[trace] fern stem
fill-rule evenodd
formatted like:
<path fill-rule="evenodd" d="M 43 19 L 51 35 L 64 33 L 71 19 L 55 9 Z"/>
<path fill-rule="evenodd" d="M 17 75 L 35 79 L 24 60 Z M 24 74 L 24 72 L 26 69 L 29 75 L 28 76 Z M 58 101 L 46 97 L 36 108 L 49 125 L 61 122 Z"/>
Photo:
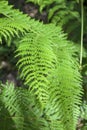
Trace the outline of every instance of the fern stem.
<path fill-rule="evenodd" d="M 80 59 L 80 66 L 82 66 L 82 60 L 83 48 L 83 30 L 84 24 L 84 20 L 83 15 L 84 17 L 84 13 L 83 9 L 84 11 L 83 6 L 83 0 L 81 0 L 81 46 Z"/>

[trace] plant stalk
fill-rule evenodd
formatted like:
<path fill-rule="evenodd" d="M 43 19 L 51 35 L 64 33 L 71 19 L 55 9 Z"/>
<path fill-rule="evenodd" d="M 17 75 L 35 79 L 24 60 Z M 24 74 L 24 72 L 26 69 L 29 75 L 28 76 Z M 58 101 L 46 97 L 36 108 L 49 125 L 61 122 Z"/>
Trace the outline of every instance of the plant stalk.
<path fill-rule="evenodd" d="M 83 4 L 83 0 L 81 0 L 81 46 L 80 59 L 80 67 L 82 67 L 82 61 L 83 49 L 83 34 L 84 22 L 84 11 Z"/>

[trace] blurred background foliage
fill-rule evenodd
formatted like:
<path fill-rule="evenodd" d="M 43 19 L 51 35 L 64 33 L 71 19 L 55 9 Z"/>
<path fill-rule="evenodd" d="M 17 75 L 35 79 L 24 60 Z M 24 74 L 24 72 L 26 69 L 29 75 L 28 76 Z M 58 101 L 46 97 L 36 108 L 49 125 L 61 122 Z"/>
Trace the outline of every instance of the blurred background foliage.
<path fill-rule="evenodd" d="M 9 4 L 15 5 L 14 6 L 14 8 L 17 8 L 30 16 L 30 17 L 40 21 L 44 23 L 45 24 L 53 23 L 57 26 L 61 26 L 63 29 L 63 30 L 67 35 L 69 40 L 70 40 L 75 43 L 75 46 L 78 51 L 78 57 L 80 57 L 80 53 L 81 35 L 81 0 L 8 0 Z M 14 53 L 13 53 L 17 45 L 15 44 L 17 39 L 10 40 L 9 38 L 8 45 L 6 45 L 4 39 L 2 45 L 0 45 L 0 79 L 4 84 L 7 80 L 10 82 L 14 82 L 15 86 L 20 86 L 20 84 L 22 84 L 18 75 L 18 73 L 15 65 L 16 63 L 16 58 L 15 60 L 13 59 Z M 83 86 L 84 90 L 83 101 L 81 108 L 80 120 L 78 124 L 78 130 L 79 128 L 82 130 L 87 130 L 87 0 L 84 0 L 84 30 L 83 41 L 84 39 L 83 47 L 84 45 L 83 52 L 83 61 L 82 68 L 81 72 L 83 77 Z M 10 46 L 11 42 L 13 42 L 12 46 Z M 1 14 L 0 17 L 2 17 Z"/>

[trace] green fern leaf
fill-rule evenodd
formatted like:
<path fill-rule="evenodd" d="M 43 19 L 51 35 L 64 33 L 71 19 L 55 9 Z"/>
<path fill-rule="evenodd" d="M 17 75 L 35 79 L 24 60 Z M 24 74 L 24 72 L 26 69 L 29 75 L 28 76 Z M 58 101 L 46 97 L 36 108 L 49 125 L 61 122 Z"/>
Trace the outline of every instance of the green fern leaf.
<path fill-rule="evenodd" d="M 55 67 L 56 58 L 54 54 L 50 45 L 50 40 L 43 35 L 39 34 L 29 33 L 21 41 L 19 47 L 17 51 L 20 58 L 17 64 L 19 65 L 19 70 L 20 68 L 21 75 L 25 80 L 25 85 L 26 83 L 29 87 L 29 90 L 33 92 L 36 96 L 39 101 L 42 105 L 41 106 L 43 106 L 43 104 L 47 102 L 48 98 L 48 90 L 49 82 L 48 78 L 51 73 L 52 73 L 53 69 L 51 69 Z"/>
<path fill-rule="evenodd" d="M 17 10 L 12 9 L 12 6 L 8 6 L 8 3 L 5 1 L 0 1 L 0 12 L 1 16 L 0 21 L 0 39 L 4 38 L 6 41 L 7 41 L 13 37 L 18 36 L 16 37 L 22 36 L 19 34 L 23 34 L 22 35 L 26 33 L 29 29 L 29 23 L 28 25 L 29 17 L 28 19 L 27 15 L 23 15 L 23 13 L 22 13 Z"/>
<path fill-rule="evenodd" d="M 14 85 L 12 84 L 7 84 L 5 85 L 3 86 L 5 87 L 0 87 L 2 93 L 0 93 L 0 129 L 3 130 L 38 130 L 36 129 L 41 130 L 46 128 L 47 130 L 50 130 L 48 129 L 47 128 L 48 126 L 46 120 L 42 118 L 42 114 L 39 109 L 35 106 L 34 98 L 33 97 L 30 93 L 30 92 L 25 89 L 19 88 L 14 88 Z"/>

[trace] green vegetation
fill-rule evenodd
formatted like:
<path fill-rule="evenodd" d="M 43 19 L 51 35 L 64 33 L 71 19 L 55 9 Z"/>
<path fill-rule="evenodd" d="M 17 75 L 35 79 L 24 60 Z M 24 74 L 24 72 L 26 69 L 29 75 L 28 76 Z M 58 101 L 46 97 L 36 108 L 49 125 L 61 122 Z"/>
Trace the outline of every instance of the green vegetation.
<path fill-rule="evenodd" d="M 87 59 L 86 46 L 83 50 L 83 43 L 85 43 L 83 36 L 85 36 L 85 40 L 87 38 L 86 34 L 87 28 L 86 20 L 85 16 L 87 8 L 83 6 L 83 1 L 77 1 L 73 0 L 69 3 L 68 0 L 32 0 L 27 0 L 26 2 L 33 3 L 38 5 L 38 12 L 41 13 L 45 10 L 48 16 L 47 24 L 31 18 L 27 15 L 16 9 L 5 0 L 0 0 L 0 44 L 0 63 L 4 59 L 1 57 L 7 58 L 12 66 L 8 65 L 8 73 L 11 67 L 13 71 L 17 70 L 17 78 L 20 79 L 20 86 L 15 85 L 9 82 L 5 83 L 4 82 L 0 83 L 0 129 L 3 130 L 75 130 L 79 127 L 78 120 L 81 118 L 83 121 L 84 126 L 80 129 L 85 130 L 87 129 L 86 123 L 87 118 L 86 114 L 87 112 L 86 108 L 87 92 L 83 93 L 86 88 L 86 80 L 82 79 L 87 75 L 86 70 L 86 57 Z M 2 76 L 3 70 L 3 66 L 0 65 L 0 75 Z M 80 51 L 80 45 L 81 47 L 81 54 Z M 7 54 L 10 53 L 10 55 Z"/>

